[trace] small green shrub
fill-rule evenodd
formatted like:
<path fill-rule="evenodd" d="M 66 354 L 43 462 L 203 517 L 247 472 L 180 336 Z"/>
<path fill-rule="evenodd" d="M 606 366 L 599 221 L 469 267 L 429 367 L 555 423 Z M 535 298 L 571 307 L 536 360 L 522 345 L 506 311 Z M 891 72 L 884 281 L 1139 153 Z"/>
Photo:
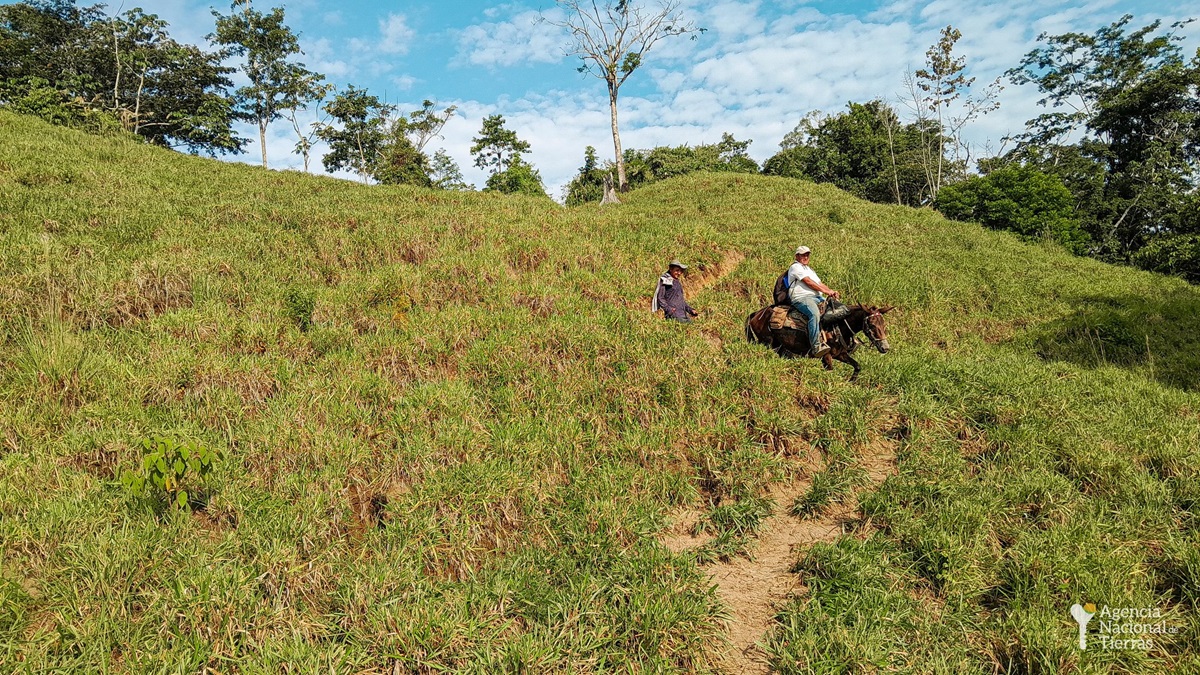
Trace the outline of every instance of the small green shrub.
<path fill-rule="evenodd" d="M 813 475 L 811 487 L 808 492 L 795 500 L 790 510 L 791 515 L 799 517 L 811 517 L 827 506 L 841 502 L 853 492 L 854 488 L 866 482 L 865 472 L 861 468 L 835 465 L 826 470 Z"/>
<path fill-rule="evenodd" d="M 695 526 L 696 533 L 715 532 L 719 534 L 731 533 L 737 535 L 756 534 L 763 520 L 771 514 L 772 509 L 770 500 L 758 497 L 749 497 L 733 503 L 716 507 Z"/>
<path fill-rule="evenodd" d="M 1047 239 L 1057 242 L 1075 254 L 1086 254 L 1090 241 L 1088 235 L 1081 229 L 1071 191 L 1057 177 L 1045 174 L 1031 167 L 1012 166 L 999 169 L 985 176 L 973 176 L 962 182 L 947 186 L 938 193 L 935 208 L 949 218 L 964 221 L 976 221 L 990 228 L 1015 232 L 1028 240 Z"/>
<path fill-rule="evenodd" d="M 204 481 L 211 472 L 216 462 L 222 459 L 221 452 L 195 442 L 181 442 L 167 437 L 155 436 L 142 441 L 143 457 L 141 472 L 126 470 L 122 476 L 122 483 L 130 493 L 137 497 L 163 496 L 172 508 L 189 509 L 189 494 L 186 488 L 198 481 Z"/>
<path fill-rule="evenodd" d="M 315 308 L 315 299 L 311 291 L 307 291 L 296 287 L 290 287 L 286 290 L 284 298 L 286 315 L 295 322 L 301 331 L 308 331 L 312 325 L 312 318 Z"/>
<path fill-rule="evenodd" d="M 764 519 L 772 514 L 772 503 L 767 499 L 759 497 L 746 497 L 736 502 L 716 507 L 694 527 L 695 534 L 713 533 L 717 536 L 696 551 L 696 560 L 700 565 L 730 559 L 745 552 L 750 542 L 750 537 L 758 533 Z"/>

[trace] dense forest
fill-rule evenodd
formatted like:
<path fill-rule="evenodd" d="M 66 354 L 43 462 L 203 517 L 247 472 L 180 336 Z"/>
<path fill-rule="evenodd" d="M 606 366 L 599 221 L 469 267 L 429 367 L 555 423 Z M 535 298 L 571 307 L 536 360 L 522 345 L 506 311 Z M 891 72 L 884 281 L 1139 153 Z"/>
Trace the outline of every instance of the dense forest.
<path fill-rule="evenodd" d="M 1200 54 L 1188 58 L 1179 45 L 1188 22 L 1135 26 L 1131 15 L 1089 34 L 1041 35 L 1037 47 L 1005 73 L 1010 85 L 1037 88 L 1044 111 L 1005 143 L 1006 150 L 983 157 L 963 139 L 966 128 L 996 107 L 1000 81 L 978 88 L 954 46 L 962 34 L 949 25 L 927 53 L 924 67 L 904 77 L 909 99 L 897 106 L 882 99 L 848 103 L 843 111 L 806 115 L 761 167 L 746 154 L 749 143 L 726 133 L 718 143 L 620 150 L 620 188 L 626 190 L 694 171 L 751 172 L 830 183 L 871 202 L 935 208 L 949 217 L 1016 232 L 1030 239 L 1055 241 L 1074 253 L 1200 281 Z M 269 124 L 290 122 L 306 169 L 316 147 L 327 150 L 320 160 L 328 171 L 351 171 L 367 183 L 416 185 L 436 189 L 471 190 L 453 157 L 426 148 L 456 111 L 427 100 L 419 110 L 406 111 L 353 84 L 339 90 L 302 64 L 298 36 L 287 25 L 283 7 L 264 12 L 235 3 L 227 16 L 214 11 L 214 28 L 205 47 L 177 43 L 160 17 L 137 8 L 110 14 L 106 5 L 79 6 L 72 0 L 32 0 L 0 7 L 0 107 L 93 132 L 133 134 L 151 144 L 210 155 L 241 153 L 248 142 L 237 130 L 249 124 L 264 139 Z M 531 149 L 499 114 L 486 118 L 471 149 L 475 165 L 490 172 L 484 190 L 546 196 L 538 170 L 522 157 Z M 562 197 L 570 205 L 600 200 L 617 163 L 601 160 L 589 145 L 581 167 Z M 645 45 L 619 66 L 625 78 L 642 62 Z M 319 122 L 303 124 L 299 112 L 318 110 Z M 235 88 L 232 76 L 240 72 L 247 84 Z M 631 3 L 616 3 L 619 11 L 631 12 Z M 264 142 L 261 163 L 269 165 Z"/>

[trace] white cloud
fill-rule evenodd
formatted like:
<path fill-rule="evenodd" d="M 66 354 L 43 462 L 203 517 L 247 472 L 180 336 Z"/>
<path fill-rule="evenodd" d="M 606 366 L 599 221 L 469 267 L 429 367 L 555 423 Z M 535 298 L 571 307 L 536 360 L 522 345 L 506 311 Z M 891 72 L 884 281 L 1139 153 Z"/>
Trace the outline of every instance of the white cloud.
<path fill-rule="evenodd" d="M 336 58 L 336 51 L 328 38 L 319 38 L 308 45 L 305 49 L 305 55 L 311 59 L 309 66 L 314 72 L 321 73 L 329 80 L 344 78 L 352 72 L 352 68 L 346 61 Z"/>
<path fill-rule="evenodd" d="M 198 4 L 191 0 L 159 0 L 149 4 L 145 12 L 155 14 L 168 22 L 168 31 L 172 38 L 181 43 L 195 45 L 207 49 L 208 45 L 206 36 L 215 30 L 215 18 L 212 13 L 209 3 Z M 124 7 L 119 3 L 110 3 L 106 10 L 111 15 L 130 9 L 129 5 Z M 228 3 L 219 3 L 215 8 L 223 14 L 228 14 Z"/>
<path fill-rule="evenodd" d="M 558 21 L 562 14 L 554 9 L 543 14 L 529 9 L 516 14 L 506 21 L 485 23 L 469 26 L 458 33 L 458 52 L 453 61 L 453 65 L 464 66 L 505 67 L 525 63 L 556 63 L 563 60 L 568 42 L 567 36 L 563 29 L 553 23 Z"/>
<path fill-rule="evenodd" d="M 762 34 L 766 23 L 758 14 L 760 2 L 755 0 L 753 2 L 737 1 L 723 1 L 718 3 L 704 12 L 704 17 L 700 26 L 715 32 L 721 40 L 746 36 Z"/>
<path fill-rule="evenodd" d="M 385 18 L 379 21 L 382 38 L 378 46 L 379 51 L 388 54 L 402 55 L 407 53 L 415 35 L 415 31 L 408 25 L 406 17 L 400 14 L 390 14 Z"/>

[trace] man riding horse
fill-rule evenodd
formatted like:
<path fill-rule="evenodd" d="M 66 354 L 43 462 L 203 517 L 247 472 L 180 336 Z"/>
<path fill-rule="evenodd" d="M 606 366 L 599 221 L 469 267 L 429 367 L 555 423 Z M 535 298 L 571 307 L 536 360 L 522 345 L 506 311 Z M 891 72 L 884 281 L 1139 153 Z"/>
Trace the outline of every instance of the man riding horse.
<path fill-rule="evenodd" d="M 818 275 L 808 264 L 811 257 L 811 250 L 808 246 L 800 245 L 795 252 L 795 261 L 789 268 L 787 274 L 787 283 L 790 303 L 806 318 L 811 357 L 820 358 L 829 353 L 830 348 L 825 342 L 820 325 L 820 311 L 818 303 L 825 301 L 825 296 L 836 300 L 841 294 L 822 283 Z"/>
<path fill-rule="evenodd" d="M 862 333 L 879 352 L 886 353 L 889 349 L 883 315 L 894 308 L 861 305 L 847 306 L 837 301 L 841 294 L 824 284 L 808 264 L 812 252 L 808 246 L 800 246 L 795 253 L 796 262 L 777 280 L 774 291 L 774 304 L 751 314 L 746 321 L 746 336 L 748 340 L 769 346 L 782 356 L 793 357 L 806 355 L 822 359 L 826 369 L 830 369 L 834 359 L 850 364 L 854 369 L 851 379 L 856 379 L 861 367 L 851 355 L 856 346 L 855 334 Z M 786 316 L 791 309 L 800 315 L 793 318 Z"/>

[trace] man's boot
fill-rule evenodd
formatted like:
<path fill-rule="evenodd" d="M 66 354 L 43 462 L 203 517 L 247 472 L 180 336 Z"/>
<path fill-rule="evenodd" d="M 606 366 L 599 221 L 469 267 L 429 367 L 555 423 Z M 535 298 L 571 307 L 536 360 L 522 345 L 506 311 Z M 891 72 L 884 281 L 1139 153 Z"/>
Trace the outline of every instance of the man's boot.
<path fill-rule="evenodd" d="M 830 347 L 822 340 L 812 347 L 810 351 L 810 355 L 815 358 L 821 358 L 830 352 Z"/>

